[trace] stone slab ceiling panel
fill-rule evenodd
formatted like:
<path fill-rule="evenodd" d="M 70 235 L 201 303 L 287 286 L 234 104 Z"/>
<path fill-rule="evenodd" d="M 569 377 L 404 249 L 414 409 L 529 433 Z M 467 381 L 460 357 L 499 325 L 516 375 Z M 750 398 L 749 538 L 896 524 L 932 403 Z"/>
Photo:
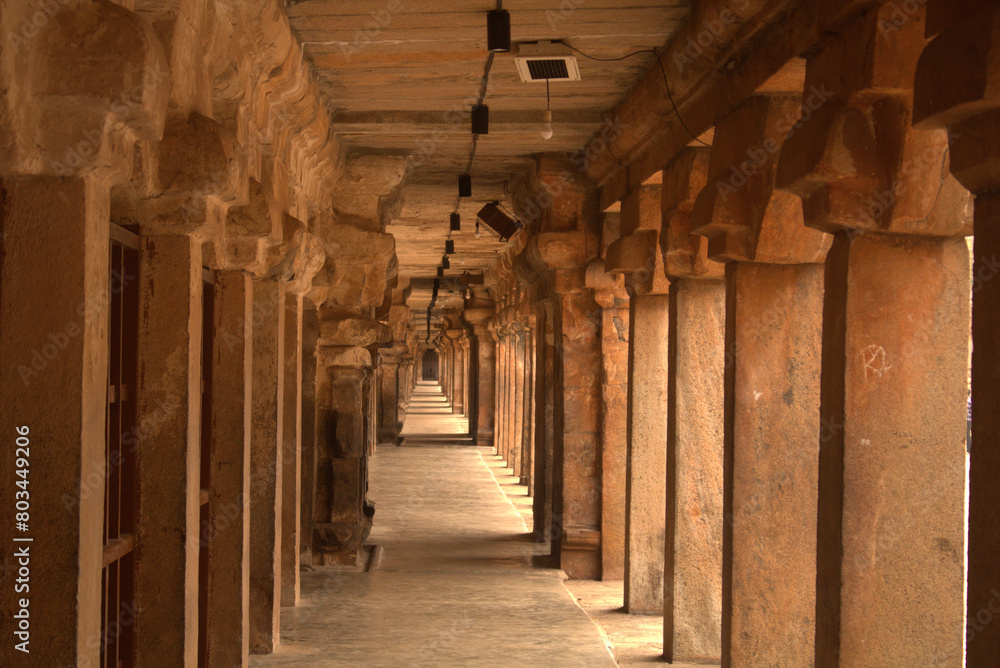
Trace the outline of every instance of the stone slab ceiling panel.
<path fill-rule="evenodd" d="M 348 152 L 406 156 L 407 165 L 400 193 L 402 203 L 385 230 L 396 236 L 401 277 L 433 278 L 444 252 L 449 216 L 457 205 L 457 176 L 466 170 L 472 144 L 469 110 L 479 95 L 487 60 L 486 13 L 497 6 L 489 0 L 449 2 L 426 0 L 305 0 L 289 2 L 287 11 L 308 59 L 312 62 L 337 135 Z M 616 58 L 639 50 L 663 47 L 690 13 L 690 0 L 512 0 L 502 4 L 511 17 L 512 51 L 495 55 L 485 101 L 490 108 L 490 133 L 479 138 L 472 170 L 474 196 L 460 201 L 461 230 L 452 235 L 456 248 L 445 276 L 482 272 L 493 264 L 504 246 L 493 231 L 482 225 L 480 239 L 474 238 L 476 214 L 485 203 L 498 199 L 512 212 L 504 184 L 529 169 L 533 155 L 545 152 L 571 152 L 583 147 L 609 120 L 609 112 L 654 63 L 650 52 L 619 61 L 601 62 L 578 56 L 581 81 L 550 83 L 554 137 L 546 142 L 540 134 L 546 102 L 545 84 L 521 82 L 514 62 L 518 43 L 561 40 L 597 58 Z M 430 296 L 415 288 L 413 297 L 426 302 Z"/>

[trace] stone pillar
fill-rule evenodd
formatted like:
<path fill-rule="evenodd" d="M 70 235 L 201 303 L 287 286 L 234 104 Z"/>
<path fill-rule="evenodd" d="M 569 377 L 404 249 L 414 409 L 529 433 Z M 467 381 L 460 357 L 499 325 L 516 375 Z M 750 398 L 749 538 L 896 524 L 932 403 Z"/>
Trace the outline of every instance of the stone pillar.
<path fill-rule="evenodd" d="M 13 635 L 15 607 L 12 575 L 20 568 L 14 553 L 27 546 L 31 555 L 32 586 L 30 652 L 43 666 L 98 664 L 99 660 L 105 447 L 104 437 L 108 370 L 108 287 L 109 207 L 107 191 L 79 178 L 37 177 L 4 177 L 0 185 L 3 194 L 0 311 L 0 371 L 4 389 L 0 394 L 0 422 L 7 446 L 1 458 L 4 473 L 0 493 L 6 517 L 0 532 L 3 541 L 4 593 L 0 601 L 5 630 L 0 650 L 0 664 L 16 666 L 27 656 L 13 647 L 22 640 Z M 30 521 L 26 532 L 15 531 L 15 497 L 16 445 L 29 447 Z"/>
<path fill-rule="evenodd" d="M 502 330 L 502 337 L 501 344 L 504 350 L 503 364 L 499 367 L 502 379 L 502 394 L 503 398 L 502 409 L 502 425 L 498 422 L 502 436 L 502 455 L 508 469 L 513 468 L 515 420 L 515 411 L 514 407 L 515 397 L 516 369 L 517 369 L 515 342 L 516 334 L 512 323 L 506 323 Z"/>
<path fill-rule="evenodd" d="M 299 573 L 300 569 L 301 480 L 302 422 L 302 331 L 303 309 L 302 297 L 288 292 L 285 297 L 285 316 L 283 361 L 284 367 L 283 408 L 282 497 L 281 535 L 281 606 L 294 606 L 298 604 L 300 595 Z"/>
<path fill-rule="evenodd" d="M 312 527 L 315 505 L 316 481 L 317 438 L 321 432 L 318 413 L 316 348 L 319 332 L 318 312 L 314 307 L 303 311 L 302 334 L 302 416 L 301 478 L 300 543 L 300 564 L 312 565 L 311 541 Z"/>
<path fill-rule="evenodd" d="M 627 416 L 626 520 L 625 587 L 625 609 L 630 613 L 659 614 L 663 608 L 663 555 L 664 549 L 667 412 L 663 409 L 667 402 L 669 294 L 630 295 L 629 374 Z"/>
<path fill-rule="evenodd" d="M 471 428 L 471 395 L 473 384 L 473 374 L 471 364 L 471 342 L 469 332 L 464 332 L 462 341 L 463 351 L 463 374 L 464 382 L 463 415 L 470 418 L 470 430 Z"/>
<path fill-rule="evenodd" d="M 464 355 L 464 349 L 462 343 L 462 338 L 464 334 L 464 330 L 460 329 L 449 329 L 446 333 L 453 343 L 452 347 L 454 352 L 454 362 L 452 372 L 452 382 L 453 392 L 452 401 L 453 413 L 458 414 L 464 414 L 465 406 L 465 385 L 464 372 L 465 368 Z"/>
<path fill-rule="evenodd" d="M 667 454 L 667 493 L 664 580 L 664 653 L 672 661 L 717 661 L 721 654 L 724 413 L 725 325 L 725 282 L 717 280 L 679 279 L 671 286 L 671 329 L 670 333 Z"/>
<path fill-rule="evenodd" d="M 207 665 L 219 668 L 248 665 L 249 647 L 250 509 L 250 471 L 253 338 L 252 281 L 244 271 L 216 270 L 214 305 L 214 345 L 212 365 L 212 381 L 213 413 L 211 417 L 210 518 L 208 526 L 202 526 L 201 541 L 207 541 L 209 558 L 208 570 L 207 610 L 208 614 Z"/>
<path fill-rule="evenodd" d="M 724 412 L 725 342 L 725 299 L 724 266 L 707 259 L 707 239 L 690 234 L 691 210 L 698 193 L 706 184 L 709 150 L 692 148 L 681 152 L 664 171 L 661 242 L 666 275 L 671 276 L 667 419 L 667 492 L 664 579 L 664 657 L 671 662 L 715 663 L 721 660 Z"/>
<path fill-rule="evenodd" d="M 556 281 L 562 290 L 560 296 L 559 330 L 556 345 L 563 347 L 556 378 L 561 378 L 561 407 L 556 405 L 556 419 L 560 421 L 562 445 L 561 489 L 562 499 L 561 515 L 552 520 L 561 525 L 560 566 L 572 579 L 597 579 L 600 575 L 600 477 L 599 472 L 600 450 L 600 340 L 598 335 L 601 311 L 594 301 L 593 292 L 584 288 L 584 273 L 582 269 L 556 269 Z"/>
<path fill-rule="evenodd" d="M 888 32 L 881 27 L 894 19 L 894 7 L 872 8 L 807 60 L 806 84 L 833 86 L 833 111 L 821 122 L 808 122 L 785 146 L 779 177 L 782 186 L 801 196 L 808 226 L 836 233 L 827 263 L 823 350 L 817 599 L 816 666 L 914 664 L 963 666 L 964 541 L 968 347 L 970 326 L 968 253 L 966 241 L 969 194 L 948 172 L 948 132 L 912 129 L 912 83 L 919 53 L 925 42 L 925 8 L 916 5 L 914 19 Z M 872 107 L 894 110 L 892 121 L 866 115 Z M 801 156 L 806 146 L 824 146 L 808 163 Z M 845 151 L 857 152 L 849 168 L 840 159 Z M 850 76 L 844 77 L 844 54 L 849 54 Z"/>
<path fill-rule="evenodd" d="M 371 529 L 374 507 L 367 503 L 368 464 L 373 406 L 372 385 L 374 381 L 372 354 L 369 349 L 392 341 L 392 331 L 386 324 L 355 314 L 328 308 L 321 313 L 320 334 L 317 362 L 323 382 L 317 384 L 317 392 L 327 393 L 329 404 L 323 407 L 325 426 L 318 449 L 316 519 L 313 526 L 313 560 L 316 565 L 356 563 Z"/>
<path fill-rule="evenodd" d="M 381 355 L 377 376 L 379 380 L 379 440 L 383 442 L 398 444 L 400 439 L 399 434 L 400 429 L 398 408 L 399 400 L 400 370 L 400 358 L 392 355 Z"/>
<path fill-rule="evenodd" d="M 200 244 L 185 236 L 142 235 L 141 246 L 137 422 L 143 438 L 137 454 L 137 483 L 143 501 L 138 505 L 135 573 L 136 615 L 137 663 L 171 660 L 179 664 L 197 661 L 197 614 L 198 584 L 200 487 L 201 349 L 203 279 Z M 172 577 L 167 587 L 163 578 Z"/>
<path fill-rule="evenodd" d="M 522 276 L 536 275 L 541 292 L 534 290 L 536 299 L 550 301 L 554 359 L 551 375 L 553 407 L 553 534 L 552 553 L 570 578 L 597 579 L 601 572 L 601 353 L 600 330 L 602 310 L 594 299 L 594 291 L 586 286 L 586 270 L 591 260 L 598 256 L 600 239 L 597 189 L 586 180 L 564 177 L 575 170 L 562 156 L 544 155 L 537 158 L 534 181 L 516 195 L 516 201 L 525 201 L 544 188 L 553 200 L 538 219 L 535 233 L 527 239 L 521 256 L 526 265 Z"/>
<path fill-rule="evenodd" d="M 365 438 L 366 454 L 369 458 L 374 455 L 378 440 L 377 438 L 379 417 L 379 380 L 377 376 L 377 366 L 373 366 L 367 372 L 364 386 L 365 408 Z M 373 362 L 377 359 L 377 350 L 371 350 Z M 365 484 L 367 490 L 367 478 Z"/>
<path fill-rule="evenodd" d="M 989 73 L 1000 59 L 994 28 L 999 17 L 996 3 L 969 4 L 929 0 L 927 7 L 927 37 L 935 36 L 922 54 L 915 75 L 914 118 L 920 129 L 950 128 L 950 169 L 960 182 L 974 193 L 974 256 L 972 276 L 973 303 L 972 308 L 971 441 L 969 459 L 968 564 L 966 615 L 967 667 L 982 668 L 995 665 L 1000 652 L 1000 536 L 1000 487 L 996 482 L 1000 477 L 1000 416 L 1000 340 L 996 335 L 1000 322 L 1000 223 L 1000 172 L 995 165 L 1000 151 L 996 129 L 1000 117 L 998 100 L 989 83 Z"/>
<path fill-rule="evenodd" d="M 524 316 L 522 321 L 524 345 L 523 365 L 524 363 L 521 421 L 522 426 L 520 436 L 522 447 L 522 454 L 519 475 L 521 484 L 527 486 L 530 491 L 533 487 L 535 438 L 535 356 L 534 315 Z"/>
<path fill-rule="evenodd" d="M 492 333 L 496 349 L 495 390 L 494 409 L 495 431 L 495 445 L 496 453 L 507 465 L 507 440 L 508 436 L 507 389 L 509 373 L 509 351 L 505 325 L 492 328 Z"/>
<path fill-rule="evenodd" d="M 321 347 L 320 363 L 329 375 L 331 396 L 330 431 L 327 435 L 328 456 L 324 460 L 318 483 L 324 490 L 322 507 L 317 508 L 318 519 L 313 528 L 313 542 L 314 562 L 321 565 L 331 563 L 354 564 L 359 556 L 363 543 L 371 529 L 371 518 L 365 515 L 365 482 L 367 478 L 367 461 L 364 428 L 365 415 L 364 386 L 371 361 L 366 349 L 348 347 Z"/>
<path fill-rule="evenodd" d="M 601 528 L 602 557 L 601 580 L 623 580 L 624 576 L 627 436 L 629 302 L 622 278 L 604 274 L 604 262 L 598 260 L 592 271 L 588 271 L 588 286 L 596 287 L 595 298 L 601 309 L 601 439 L 602 443 Z"/>
<path fill-rule="evenodd" d="M 255 279 L 253 289 L 253 313 L 252 413 L 250 492 L 250 651 L 254 653 L 271 653 L 278 647 L 281 597 L 281 538 L 283 490 L 283 461 L 284 409 L 283 392 L 285 376 L 284 352 L 285 320 L 285 291 L 281 281 L 274 279 Z"/>
<path fill-rule="evenodd" d="M 329 369 L 320 363 L 321 351 L 317 342 L 316 353 L 317 363 L 316 386 L 316 463 L 313 513 L 310 523 L 308 540 L 312 557 L 312 565 L 324 565 L 325 557 L 321 548 L 324 536 L 316 527 L 323 525 L 329 525 L 331 521 L 332 465 L 333 450 L 332 433 L 336 425 L 332 405 L 331 373 Z"/>
<path fill-rule="evenodd" d="M 777 160 L 789 121 L 803 106 L 799 95 L 754 95 L 716 126 L 707 185 L 695 201 L 691 230 L 708 237 L 709 258 L 727 263 L 726 351 L 722 643 L 722 666 L 804 666 L 815 661 L 817 488 L 819 451 L 819 399 L 824 257 L 831 241 L 828 235 L 804 227 L 801 205 L 793 196 L 773 189 Z"/>
<path fill-rule="evenodd" d="M 493 338 L 487 326 L 493 315 L 493 309 L 477 308 L 463 310 L 463 317 L 473 326 L 477 345 L 477 384 L 476 389 L 477 423 L 475 437 L 477 445 L 488 447 L 494 446 L 494 423 L 493 419 L 494 371 L 496 350 Z"/>
<path fill-rule="evenodd" d="M 1000 524 L 1000 491 L 995 483 L 1000 477 L 1000 416 L 994 408 L 1000 401 L 1000 343 L 996 336 L 1000 322 L 1000 281 L 995 280 L 1000 272 L 1000 197 L 995 192 L 1000 189 L 1000 179 L 994 171 L 991 175 L 991 193 L 976 192 L 975 219 L 973 328 L 971 449 L 970 462 L 967 630 L 968 645 L 967 664 L 968 668 L 986 668 L 1000 653 L 1000 575 L 995 567 L 1000 561 L 1000 537 L 996 529 Z M 971 122 L 958 126 L 957 131 L 965 133 L 961 153 L 955 148 L 954 157 L 974 154 L 976 137 L 995 139 L 995 125 L 1000 119 L 994 116 L 972 126 Z M 989 156 L 1000 155 L 1000 145 L 990 144 Z M 966 185 L 971 185 L 971 180 L 962 179 Z"/>
<path fill-rule="evenodd" d="M 533 527 L 536 543 L 549 543 L 552 566 L 559 564 L 560 529 L 553 520 L 561 501 L 556 468 L 560 463 L 557 458 L 555 429 L 556 379 L 556 356 L 554 325 L 555 303 L 553 298 L 547 298 L 536 302 L 536 331 L 539 341 L 537 362 L 538 376 L 536 404 L 537 426 L 535 438 L 538 443 L 534 477 L 535 483 L 532 490 L 533 502 Z"/>
<path fill-rule="evenodd" d="M 605 263 L 609 272 L 626 274 L 629 302 L 627 434 L 624 587 L 625 609 L 631 613 L 659 614 L 663 608 L 664 541 L 666 481 L 667 404 L 668 368 L 669 284 L 663 272 L 662 259 L 658 251 L 658 234 L 660 226 L 660 185 L 643 186 L 622 201 L 620 220 L 620 238 L 608 247 Z"/>
<path fill-rule="evenodd" d="M 439 340 L 437 350 L 439 361 L 439 373 L 438 377 L 440 386 L 445 397 L 451 402 L 451 397 L 450 376 L 449 372 L 450 368 L 450 347 L 446 342 L 448 337 L 442 337 L 444 341 Z"/>
<path fill-rule="evenodd" d="M 414 369 L 415 367 L 413 357 L 406 353 L 401 359 L 401 364 L 400 371 L 402 376 L 399 384 L 400 394 L 399 409 L 401 413 L 408 408 L 411 394 L 414 382 Z M 401 417 L 400 422 L 403 422 Z"/>
<path fill-rule="evenodd" d="M 501 434 L 501 454 L 508 470 L 512 467 L 512 458 L 514 427 L 514 412 L 513 408 L 515 375 L 516 368 L 513 327 L 510 323 L 506 323 L 501 331 L 501 339 L 500 343 L 504 351 L 503 362 L 500 366 L 502 398 L 501 412 L 498 418 L 498 427 Z"/>
<path fill-rule="evenodd" d="M 524 413 L 525 361 L 526 352 L 525 331 L 520 322 L 515 322 L 512 326 L 510 341 L 512 355 L 510 392 L 509 410 L 511 414 L 510 425 L 509 450 L 509 463 L 513 475 L 519 478 L 524 457 L 524 451 L 525 443 L 523 437 Z"/>
<path fill-rule="evenodd" d="M 759 665 L 757 657 L 766 656 L 779 666 L 809 665 L 813 655 L 815 607 L 815 546 L 818 428 L 814 417 L 819 408 L 819 388 L 823 278 L 821 265 L 781 265 L 734 263 L 727 265 L 727 331 L 725 505 L 727 537 L 724 541 L 723 602 L 723 665 Z"/>

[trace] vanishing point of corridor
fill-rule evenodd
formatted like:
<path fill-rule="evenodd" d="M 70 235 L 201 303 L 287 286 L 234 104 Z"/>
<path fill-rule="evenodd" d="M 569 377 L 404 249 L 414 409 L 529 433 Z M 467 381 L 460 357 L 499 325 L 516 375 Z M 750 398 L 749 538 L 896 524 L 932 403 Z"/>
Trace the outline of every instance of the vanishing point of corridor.
<path fill-rule="evenodd" d="M 402 446 L 380 445 L 372 461 L 369 496 L 376 504 L 376 521 L 368 544 L 375 547 L 367 561 L 368 573 L 358 568 L 318 567 L 302 576 L 302 604 L 282 616 L 281 643 L 275 654 L 251 657 L 251 666 L 616 666 L 600 631 L 564 586 L 561 570 L 532 567 L 537 550 L 528 527 L 490 473 L 491 448 L 449 444 L 461 435 L 461 419 L 453 417 L 438 384 L 417 384 L 403 432 Z"/>

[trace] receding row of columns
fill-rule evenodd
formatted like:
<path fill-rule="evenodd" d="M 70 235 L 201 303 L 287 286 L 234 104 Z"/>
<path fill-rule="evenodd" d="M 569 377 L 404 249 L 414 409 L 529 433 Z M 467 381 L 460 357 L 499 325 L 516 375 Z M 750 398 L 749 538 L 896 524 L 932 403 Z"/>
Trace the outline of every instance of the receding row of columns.
<path fill-rule="evenodd" d="M 366 499 L 367 461 L 374 449 L 377 418 L 398 436 L 398 406 L 412 375 L 399 380 L 400 362 L 388 356 L 378 368 L 366 345 L 388 341 L 385 324 L 364 320 L 378 335 L 335 347 L 339 331 L 321 333 L 332 315 L 305 309 L 304 297 L 279 278 L 255 277 L 243 270 L 220 269 L 212 272 L 212 322 L 203 322 L 204 269 L 201 244 L 187 235 L 139 234 L 140 259 L 139 284 L 137 335 L 138 386 L 121 389 L 123 401 L 134 397 L 137 429 L 123 441 L 136 451 L 138 503 L 134 537 L 135 589 L 132 611 L 138 663 L 196 665 L 201 647 L 208 666 L 247 665 L 249 652 L 269 653 L 279 645 L 281 608 L 298 605 L 301 565 L 355 560 L 371 525 L 371 508 Z M 38 624 L 32 642 L 56 665 L 93 665 L 101 646 L 100 605 L 104 411 L 105 382 L 94 370 L 107 364 L 108 330 L 81 316 L 80 304 L 99 304 L 109 282 L 106 255 L 82 250 L 108 247 L 107 211 L 81 181 L 31 178 L 5 181 L 5 235 L 29 225 L 40 252 L 64 257 L 58 264 L 27 253 L 8 255 L 3 262 L 3 313 L 30 313 L 39 286 L 16 289 L 20 276 L 37 282 L 42 265 L 51 281 L 93 292 L 49 301 L 40 323 L 4 340 L 5 367 L 15 374 L 28 341 L 51 321 L 79 322 L 79 336 L 66 336 L 66 347 L 53 366 L 24 381 L 16 375 L 7 379 L 8 387 L 24 386 L 24 392 L 4 394 L 4 420 L 27 424 L 46 451 L 32 474 L 34 549 L 39 553 L 37 578 L 48 578 L 35 595 Z M 79 235 L 34 225 L 42 201 L 59 202 L 57 216 L 77 215 Z M 63 392 L 75 370 L 80 383 L 100 386 L 76 396 Z M 376 406 L 375 373 L 382 379 L 382 406 Z M 211 414 L 201 414 L 205 392 L 212 395 Z M 212 331 L 212 346 L 203 352 L 203 331 Z M 198 563 L 201 547 L 207 547 L 207 564 Z M 51 397 L 65 398 L 54 413 Z M 200 443 L 211 443 L 204 462 Z M 209 489 L 200 488 L 206 466 Z M 81 478 L 74 470 L 102 474 Z M 206 385 L 203 366 L 212 368 Z M 199 620 L 206 635 L 199 640 Z"/>
<path fill-rule="evenodd" d="M 948 168 L 978 193 L 976 224 L 989 219 L 988 182 L 973 142 L 940 129 L 912 127 L 913 82 L 924 35 L 921 21 L 881 32 L 893 8 L 873 7 L 808 57 L 799 91 L 768 88 L 719 118 L 711 148 L 686 147 L 599 225 L 584 217 L 589 197 L 566 187 L 565 165 L 538 159 L 539 179 L 554 203 L 512 260 L 518 282 L 495 279 L 496 449 L 517 476 L 522 458 L 534 456 L 535 529 L 569 577 L 623 579 L 625 608 L 632 613 L 664 612 L 664 658 L 673 661 L 721 661 L 725 666 L 963 665 L 968 637 L 970 665 L 985 665 L 996 587 L 983 558 L 995 543 L 984 473 L 993 469 L 991 432 L 992 346 L 983 341 L 972 358 L 972 496 L 969 579 L 965 573 L 966 408 L 972 299 L 979 318 L 974 334 L 984 340 L 993 295 L 989 229 L 977 230 L 975 264 L 968 250 L 970 199 Z M 983 145 L 988 120 L 975 117 L 958 128 Z M 892 121 L 865 116 L 874 105 L 898 110 Z M 846 52 L 856 67 L 840 80 Z"/>

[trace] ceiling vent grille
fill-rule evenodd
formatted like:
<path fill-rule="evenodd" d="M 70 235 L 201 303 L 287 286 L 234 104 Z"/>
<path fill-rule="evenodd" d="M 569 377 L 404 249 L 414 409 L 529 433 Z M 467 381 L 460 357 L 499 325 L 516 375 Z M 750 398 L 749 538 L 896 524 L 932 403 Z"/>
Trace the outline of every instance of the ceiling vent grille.
<path fill-rule="evenodd" d="M 568 70 L 565 61 L 559 59 L 551 60 L 527 60 L 526 64 L 528 68 L 531 80 L 560 79 L 564 80 L 569 78 Z"/>
<path fill-rule="evenodd" d="M 519 45 L 515 61 L 522 82 L 569 81 L 577 81 L 581 79 L 578 65 L 575 57 L 568 48 L 561 44 L 549 42 L 541 42 Z"/>

